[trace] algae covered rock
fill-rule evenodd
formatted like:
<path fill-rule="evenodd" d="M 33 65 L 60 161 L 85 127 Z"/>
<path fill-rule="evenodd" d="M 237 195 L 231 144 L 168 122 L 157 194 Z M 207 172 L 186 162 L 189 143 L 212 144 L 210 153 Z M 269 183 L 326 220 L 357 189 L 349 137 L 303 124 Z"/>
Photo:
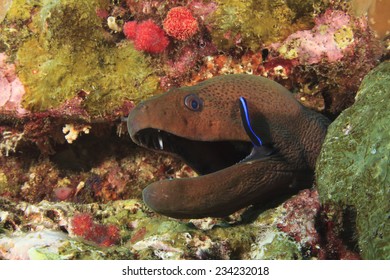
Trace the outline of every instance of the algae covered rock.
<path fill-rule="evenodd" d="M 342 234 L 352 230 L 350 237 L 356 239 L 362 257 L 366 259 L 390 259 L 390 225 L 389 221 L 390 209 L 390 178 L 389 174 L 390 138 L 389 124 L 390 120 L 390 112 L 388 108 L 388 101 L 390 97 L 390 62 L 384 62 L 367 75 L 362 83 L 354 105 L 342 113 L 329 128 L 317 165 L 317 176 L 318 186 L 321 202 L 329 206 L 335 217 L 341 217 L 341 222 L 334 219 L 340 228 L 335 230 Z"/>
<path fill-rule="evenodd" d="M 268 43 L 277 41 L 297 30 L 310 27 L 315 4 L 319 6 L 324 6 L 324 1 L 320 0 L 305 1 L 303 5 L 300 0 L 298 5 L 295 1 L 276 0 L 278 1 L 258 0 L 243 1 L 237 0 L 223 1 L 217 0 L 218 7 L 211 20 L 213 27 L 212 36 L 215 43 L 222 49 L 227 49 L 235 45 L 243 44 L 254 50 L 258 49 L 261 43 Z"/>
<path fill-rule="evenodd" d="M 105 29 L 106 19 L 98 16 L 97 10 L 106 10 L 110 1 L 102 0 L 85 1 L 65 0 L 42 0 L 36 5 L 27 1 L 19 0 L 12 4 L 6 18 L 9 24 L 17 24 L 22 20 L 26 20 L 25 16 L 18 10 L 16 5 L 20 4 L 27 13 L 31 22 L 27 25 L 29 34 L 23 36 L 17 44 L 10 39 L 5 41 L 19 47 L 16 53 L 17 71 L 26 91 L 23 97 L 23 107 L 33 112 L 48 110 L 59 106 L 70 99 L 79 97 L 83 97 L 83 105 L 92 117 L 113 113 L 117 109 L 126 101 L 135 100 L 154 93 L 158 86 L 158 79 L 149 57 L 134 49 L 133 45 L 128 42 L 115 43 L 114 36 Z"/>

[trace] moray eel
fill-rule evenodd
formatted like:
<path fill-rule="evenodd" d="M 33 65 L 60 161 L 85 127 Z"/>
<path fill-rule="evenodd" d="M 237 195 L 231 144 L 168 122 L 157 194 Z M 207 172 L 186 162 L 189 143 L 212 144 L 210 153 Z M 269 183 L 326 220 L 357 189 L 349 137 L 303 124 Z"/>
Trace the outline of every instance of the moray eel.
<path fill-rule="evenodd" d="M 193 86 L 172 89 L 165 93 L 140 103 L 130 112 L 127 122 L 130 137 L 137 145 L 159 152 L 174 155 L 180 158 L 201 175 L 197 177 L 158 181 L 151 184 L 143 190 L 143 201 L 155 211 L 164 215 L 177 218 L 223 217 L 249 205 L 264 204 L 286 194 L 292 194 L 303 188 L 312 187 L 315 165 L 329 122 L 327 118 L 301 105 L 287 89 L 275 82 L 262 77 L 241 74 L 220 76 L 205 81 Z"/>

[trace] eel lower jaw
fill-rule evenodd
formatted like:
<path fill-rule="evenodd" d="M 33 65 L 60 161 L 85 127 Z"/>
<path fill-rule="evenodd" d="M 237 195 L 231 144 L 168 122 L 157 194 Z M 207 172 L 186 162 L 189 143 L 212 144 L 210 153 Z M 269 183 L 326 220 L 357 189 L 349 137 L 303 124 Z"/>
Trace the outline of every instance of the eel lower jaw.
<path fill-rule="evenodd" d="M 283 161 L 279 156 L 272 156 L 261 158 L 256 160 L 244 161 L 213 173 L 193 178 L 185 178 L 169 180 L 163 180 L 155 182 L 147 186 L 143 191 L 143 199 L 146 205 L 154 211 L 160 214 L 174 218 L 183 219 L 210 217 L 225 217 L 241 209 L 250 205 L 262 205 L 279 198 L 284 195 L 296 193 L 300 188 L 311 186 L 312 182 L 306 170 L 293 170 L 289 164 Z"/>

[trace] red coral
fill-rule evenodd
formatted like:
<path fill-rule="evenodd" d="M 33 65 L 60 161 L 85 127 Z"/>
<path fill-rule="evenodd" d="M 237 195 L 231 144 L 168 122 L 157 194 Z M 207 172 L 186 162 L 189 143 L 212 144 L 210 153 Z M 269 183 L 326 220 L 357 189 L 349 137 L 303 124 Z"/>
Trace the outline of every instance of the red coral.
<path fill-rule="evenodd" d="M 185 41 L 194 35 L 199 29 L 197 20 L 193 16 L 190 10 L 184 7 L 175 7 L 170 10 L 167 15 L 163 23 L 163 27 L 167 34 L 179 40 Z"/>
<path fill-rule="evenodd" d="M 75 235 L 80 236 L 89 241 L 95 242 L 101 246 L 108 247 L 118 243 L 120 239 L 120 236 L 118 227 L 114 225 L 101 225 L 94 222 L 91 215 L 87 214 L 79 214 L 74 216 L 71 223 L 72 227 L 72 230 Z"/>
<path fill-rule="evenodd" d="M 126 22 L 123 27 L 123 31 L 127 39 L 132 40 L 134 40 L 136 36 L 136 31 L 137 25 L 138 25 L 136 21 L 128 21 L 130 22 Z"/>
<path fill-rule="evenodd" d="M 169 41 L 164 32 L 158 25 L 151 20 L 147 20 L 138 24 L 136 21 L 128 22 L 124 25 L 124 33 L 127 38 L 134 41 L 135 48 L 138 50 L 147 52 L 152 53 L 160 53 L 164 51 L 168 45 Z"/>
<path fill-rule="evenodd" d="M 74 215 L 72 222 L 72 229 L 74 234 L 80 236 L 87 236 L 88 234 L 91 230 L 93 226 L 93 221 L 92 217 L 88 214 L 79 214 L 75 216 Z"/>

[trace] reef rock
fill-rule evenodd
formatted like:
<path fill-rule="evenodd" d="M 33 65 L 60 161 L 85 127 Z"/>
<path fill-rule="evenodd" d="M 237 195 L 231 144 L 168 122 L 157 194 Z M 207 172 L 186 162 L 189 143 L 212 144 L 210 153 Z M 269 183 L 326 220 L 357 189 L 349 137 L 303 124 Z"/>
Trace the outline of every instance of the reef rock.
<path fill-rule="evenodd" d="M 355 249 L 359 250 L 362 257 L 366 259 L 390 259 L 390 224 L 389 220 L 390 208 L 390 184 L 389 167 L 390 145 L 390 133 L 388 126 L 390 119 L 390 113 L 388 109 L 388 101 L 390 97 L 390 62 L 384 62 L 367 75 L 362 83 L 354 105 L 343 112 L 329 128 L 317 165 L 317 173 L 318 189 L 321 202 L 329 209 L 329 213 L 333 213 L 331 222 L 335 225 L 333 230 Z"/>
<path fill-rule="evenodd" d="M 167 260 L 182 259 L 312 259 L 317 257 L 321 246 L 318 233 L 314 229 L 316 214 L 319 208 L 317 191 L 305 190 L 292 198 L 272 209 L 265 210 L 252 208 L 224 219 L 215 219 L 209 218 L 193 220 L 176 220 L 155 214 L 146 208 L 140 200 L 135 199 L 123 200 L 107 203 L 99 203 L 81 204 L 65 202 L 50 202 L 44 200 L 36 204 L 32 204 L 24 202 L 16 203 L 0 197 L 0 259 L 163 259 Z"/>

